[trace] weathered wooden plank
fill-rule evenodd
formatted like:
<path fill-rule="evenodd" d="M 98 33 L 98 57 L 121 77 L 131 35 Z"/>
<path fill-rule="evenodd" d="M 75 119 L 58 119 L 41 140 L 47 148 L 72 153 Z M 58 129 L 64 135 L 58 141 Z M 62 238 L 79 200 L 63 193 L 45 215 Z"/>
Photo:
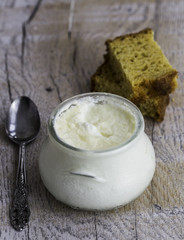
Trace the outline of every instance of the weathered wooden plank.
<path fill-rule="evenodd" d="M 182 114 L 183 90 L 182 75 L 181 73 L 179 81 L 179 89 L 172 95 L 170 104 L 167 109 L 165 119 L 163 123 L 154 125 L 153 136 L 153 142 L 156 154 L 157 164 L 155 175 L 152 182 L 152 195 L 149 213 L 144 219 L 145 210 L 143 214 L 138 207 L 140 216 L 137 220 L 138 239 L 145 239 L 147 235 L 151 239 L 183 239 L 183 232 L 182 228 L 183 216 L 183 189 L 180 178 L 177 176 L 183 174 L 183 152 L 181 147 L 182 145 L 181 132 L 183 132 L 182 127 Z M 182 70 L 180 60 L 178 57 L 182 44 L 180 36 L 176 34 L 178 27 L 181 23 L 183 17 L 180 13 L 184 6 L 182 1 L 161 1 L 163 2 L 158 2 L 156 20 L 157 24 L 156 29 L 156 38 L 159 43 L 172 64 L 180 71 Z M 175 98 L 181 99 L 175 102 Z M 180 30 L 179 29 L 181 35 L 181 28 Z"/>
<path fill-rule="evenodd" d="M 8 54 L 5 49 L 1 49 L 0 54 L 1 63 L 0 80 L 1 85 L 0 92 L 0 96 L 1 100 L 0 109 L 1 113 L 0 122 L 1 142 L 0 147 L 0 162 L 1 160 L 0 169 L 0 182 L 1 186 L 0 199 L 0 214 L 1 222 L 0 239 L 25 239 L 28 234 L 28 229 L 25 229 L 25 231 L 20 233 L 15 232 L 9 225 L 9 207 L 11 203 L 12 196 L 15 179 L 15 172 L 18 155 L 17 148 L 14 144 L 10 144 L 10 142 L 7 138 L 5 133 L 4 124 L 5 119 L 8 108 L 11 102 L 11 97 L 10 76 L 8 60 Z"/>
<path fill-rule="evenodd" d="M 78 212 L 70 208 L 55 200 L 45 188 L 41 182 L 38 169 L 38 158 L 40 147 L 46 136 L 46 126 L 49 115 L 59 102 L 64 99 L 75 94 L 76 85 L 72 82 L 71 77 L 74 74 L 72 70 L 72 61 L 73 49 L 71 43 L 68 38 L 68 20 L 70 5 L 64 2 L 58 9 L 58 5 L 50 4 L 49 8 L 45 5 L 40 7 L 39 12 L 31 23 L 26 28 L 27 33 L 26 37 L 23 72 L 24 77 L 27 83 L 30 83 L 30 90 L 26 89 L 28 94 L 33 98 L 37 97 L 36 101 L 38 104 L 42 118 L 42 131 L 39 137 L 37 146 L 30 146 L 33 150 L 28 152 L 28 156 L 31 160 L 28 166 L 27 165 L 31 183 L 30 186 L 30 200 L 32 212 L 29 227 L 29 238 L 36 239 L 38 235 L 42 239 L 94 239 L 95 235 L 94 213 L 88 212 Z M 51 13 L 50 6 L 52 10 Z"/>
<path fill-rule="evenodd" d="M 1 101 L 1 115 L 0 119 L 1 133 L 1 160 L 0 170 L 1 174 L 1 189 L 2 189 L 0 197 L 1 200 L 0 209 L 1 226 L 0 237 L 2 239 L 28 239 L 29 235 L 29 226 L 22 232 L 17 232 L 13 230 L 9 223 L 9 209 L 11 202 L 14 187 L 15 177 L 15 172 L 17 164 L 18 154 L 18 148 L 14 144 L 10 144 L 10 142 L 5 135 L 4 124 L 5 117 L 11 102 L 11 100 L 15 98 L 20 95 L 26 94 L 26 89 L 29 89 L 31 84 L 24 81 L 25 80 L 22 74 L 22 64 L 21 60 L 22 48 L 22 28 L 23 24 L 31 13 L 33 9 L 29 7 L 29 9 L 25 4 L 25 7 L 21 9 L 8 6 L 3 9 L 3 14 L 0 16 L 3 17 L 1 30 L 0 41 L 1 50 L 0 52 L 1 66 L 0 75 L 1 87 L 0 91 Z"/>

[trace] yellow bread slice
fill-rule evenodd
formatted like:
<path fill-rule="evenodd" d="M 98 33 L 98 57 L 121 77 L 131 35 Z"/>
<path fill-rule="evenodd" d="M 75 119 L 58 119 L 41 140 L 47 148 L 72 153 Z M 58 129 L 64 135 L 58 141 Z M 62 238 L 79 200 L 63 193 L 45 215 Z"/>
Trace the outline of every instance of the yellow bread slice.
<path fill-rule="evenodd" d="M 123 81 L 118 79 L 118 74 L 113 71 L 112 70 L 110 65 L 107 61 L 103 64 L 97 69 L 96 73 L 92 76 L 91 81 L 91 87 L 92 91 L 99 92 L 107 92 L 116 94 L 127 98 L 138 106 L 143 115 L 151 118 L 159 122 L 163 120 L 164 118 L 166 107 L 168 105 L 169 101 L 169 96 L 167 95 L 158 95 L 155 90 L 151 92 L 146 88 L 147 89 L 142 88 L 142 91 L 136 92 L 132 94 L 127 94 L 127 93 L 129 89 L 125 88 L 125 84 L 123 84 Z"/>
<path fill-rule="evenodd" d="M 121 82 L 123 78 L 124 91 L 126 91 L 129 98 L 131 94 L 133 95 L 137 92 L 142 91 L 147 88 L 150 91 L 155 91 L 162 95 L 166 95 L 174 91 L 177 86 L 177 77 L 178 73 L 170 64 L 167 59 L 164 55 L 160 47 L 154 39 L 154 34 L 151 29 L 147 28 L 137 33 L 130 34 L 123 36 L 118 37 L 113 40 L 107 40 L 106 43 L 107 49 L 107 53 L 105 57 L 110 64 L 113 71 L 117 73 L 117 77 Z"/>

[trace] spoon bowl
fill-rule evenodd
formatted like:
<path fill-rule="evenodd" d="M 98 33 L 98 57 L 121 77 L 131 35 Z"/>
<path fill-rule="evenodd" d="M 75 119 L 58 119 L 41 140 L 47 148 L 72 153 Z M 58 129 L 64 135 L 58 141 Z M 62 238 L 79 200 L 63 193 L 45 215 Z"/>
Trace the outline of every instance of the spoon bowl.
<path fill-rule="evenodd" d="M 36 138 L 40 128 L 40 119 L 38 111 L 36 106 L 31 99 L 25 96 L 23 96 L 13 101 L 9 110 L 9 113 L 6 122 L 6 132 L 10 139 L 18 144 L 23 142 L 28 143 Z"/>
<path fill-rule="evenodd" d="M 28 201 L 27 192 L 26 174 L 25 167 L 25 146 L 36 138 L 40 128 L 40 120 L 39 113 L 36 106 L 32 100 L 26 96 L 22 96 L 13 101 L 10 107 L 8 116 L 7 117 L 5 125 L 7 135 L 11 140 L 19 145 L 19 157 L 17 173 L 16 182 L 16 186 L 12 203 L 12 207 L 10 210 L 10 221 L 15 230 L 20 231 L 25 227 L 29 220 L 30 212 Z"/>

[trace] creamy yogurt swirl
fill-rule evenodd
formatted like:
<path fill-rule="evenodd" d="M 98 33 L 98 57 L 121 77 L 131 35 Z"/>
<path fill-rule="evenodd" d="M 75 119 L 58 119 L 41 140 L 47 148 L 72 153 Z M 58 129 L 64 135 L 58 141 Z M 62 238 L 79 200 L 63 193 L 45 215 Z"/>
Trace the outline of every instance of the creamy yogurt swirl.
<path fill-rule="evenodd" d="M 135 117 L 132 113 L 127 107 L 112 103 L 103 103 L 98 104 L 92 101 L 84 100 L 73 104 L 63 111 L 58 114 L 55 120 L 54 124 L 54 128 L 57 135 L 61 140 L 74 147 L 87 150 L 103 150 L 115 147 L 127 141 L 133 134 L 135 130 L 136 126 L 136 122 Z"/>

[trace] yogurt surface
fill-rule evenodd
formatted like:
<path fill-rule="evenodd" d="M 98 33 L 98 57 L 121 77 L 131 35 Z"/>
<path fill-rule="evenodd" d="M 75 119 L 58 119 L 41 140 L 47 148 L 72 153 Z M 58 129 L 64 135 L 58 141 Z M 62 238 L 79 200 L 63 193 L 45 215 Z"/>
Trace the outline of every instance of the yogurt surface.
<path fill-rule="evenodd" d="M 91 100 L 87 99 L 83 99 L 82 101 L 79 101 L 73 104 L 63 111 L 58 113 L 54 122 L 54 128 L 57 135 L 61 140 L 74 147 L 87 150 L 102 150 L 109 149 L 124 143 L 131 137 L 134 132 L 136 127 L 136 123 L 135 116 L 129 110 L 126 106 L 119 105 L 114 103 L 110 103 L 106 102 L 96 103 Z"/>

